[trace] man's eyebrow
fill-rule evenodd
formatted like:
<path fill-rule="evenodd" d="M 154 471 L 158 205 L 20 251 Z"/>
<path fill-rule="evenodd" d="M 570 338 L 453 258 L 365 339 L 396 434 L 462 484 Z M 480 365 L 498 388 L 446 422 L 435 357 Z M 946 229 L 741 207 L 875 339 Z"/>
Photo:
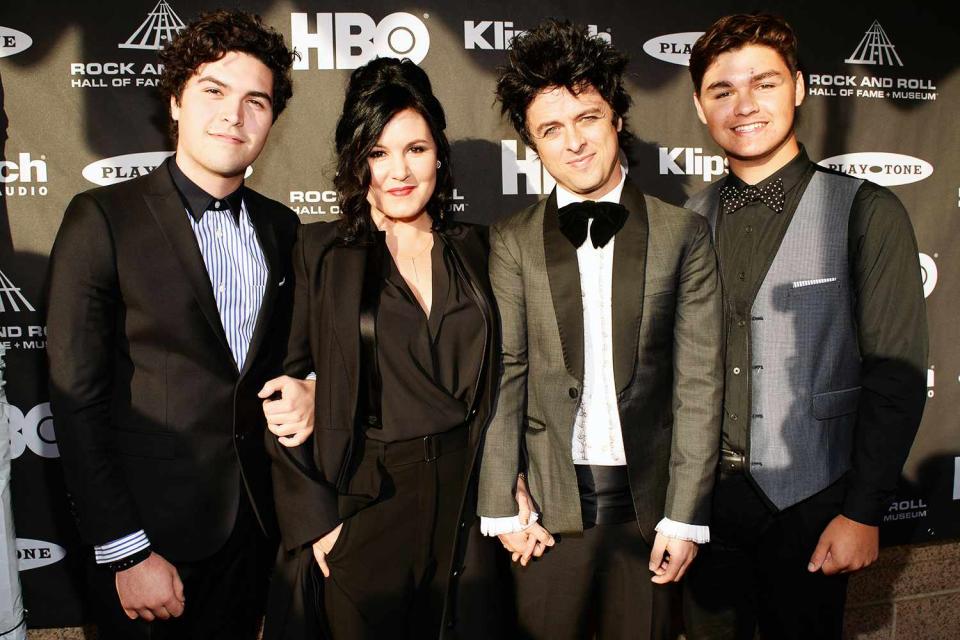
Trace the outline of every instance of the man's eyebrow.
<path fill-rule="evenodd" d="M 203 76 L 197 80 L 198 83 L 205 82 L 210 82 L 222 88 L 229 89 L 229 85 L 213 76 Z M 251 91 L 246 94 L 247 97 L 256 97 L 264 99 L 272 104 L 273 104 L 272 97 L 267 93 L 260 91 Z"/>
<path fill-rule="evenodd" d="M 773 77 L 778 77 L 783 76 L 778 70 L 770 70 L 750 76 L 750 82 L 754 83 Z M 721 89 L 732 88 L 733 84 L 727 80 L 719 80 L 712 83 L 704 89 L 708 91 L 716 89 Z"/>

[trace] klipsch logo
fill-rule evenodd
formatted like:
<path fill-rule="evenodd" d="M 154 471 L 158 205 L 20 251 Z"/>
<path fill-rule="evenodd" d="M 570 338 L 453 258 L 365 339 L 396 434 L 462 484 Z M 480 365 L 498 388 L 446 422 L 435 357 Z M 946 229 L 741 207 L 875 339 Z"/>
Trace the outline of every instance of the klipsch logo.
<path fill-rule="evenodd" d="M 883 186 L 893 186 L 917 182 L 931 176 L 935 168 L 927 161 L 907 155 L 885 152 L 856 152 L 826 158 L 817 163 L 822 166 L 860 178 L 868 179 Z"/>
<path fill-rule="evenodd" d="M 7 197 L 38 196 L 45 196 L 49 193 L 46 185 L 48 178 L 46 156 L 41 154 L 37 160 L 28 152 L 22 152 L 17 155 L 17 160 L 0 160 L 0 182 L 3 186 L 3 195 Z"/>
<path fill-rule="evenodd" d="M 134 31 L 124 43 L 118 44 L 118 48 L 154 50 L 160 50 L 180 32 L 185 26 L 184 22 L 175 13 L 166 0 L 160 0 L 138 28 Z"/>
<path fill-rule="evenodd" d="M 9 419 L 11 446 L 11 459 L 16 459 L 28 450 L 43 458 L 59 458 L 59 452 L 54 429 L 54 423 L 50 403 L 43 403 L 34 407 L 24 415 L 17 406 L 10 404 L 6 404 L 7 415 Z"/>
<path fill-rule="evenodd" d="M 878 75 L 859 75 L 855 73 L 808 73 L 807 78 L 807 94 L 813 96 L 828 96 L 846 98 L 885 99 L 919 101 L 933 101 L 937 99 L 937 88 L 932 79 L 925 78 Z M 894 71 L 905 66 L 896 48 L 878 21 L 874 20 L 850 55 L 843 60 L 850 65 L 873 67 L 878 71 Z"/>
<path fill-rule="evenodd" d="M 128 154 L 102 159 L 87 165 L 82 171 L 83 177 L 92 183 L 103 186 L 114 184 L 145 175 L 161 164 L 175 152 L 169 151 L 159 151 Z"/>
<path fill-rule="evenodd" d="M 47 566 L 55 563 L 66 557 L 66 549 L 52 542 L 17 537 L 16 542 L 18 568 L 20 572 Z"/>
<path fill-rule="evenodd" d="M 701 176 L 704 182 L 708 182 L 726 172 L 726 160 L 723 156 L 704 154 L 702 148 L 676 147 L 677 148 L 659 147 L 659 175 L 682 175 Z"/>
<path fill-rule="evenodd" d="M 513 39 L 525 33 L 525 31 L 515 27 L 513 21 L 485 20 L 465 20 L 464 25 L 464 48 L 470 50 L 476 49 L 487 50 L 505 50 L 510 48 Z M 612 36 L 609 29 L 600 32 L 597 25 L 591 24 L 586 27 L 590 35 L 608 43 L 612 43 Z"/>
<path fill-rule="evenodd" d="M 644 52 L 657 59 L 677 65 L 689 66 L 689 60 L 693 45 L 704 32 L 682 32 L 659 36 L 646 41 L 643 45 Z"/>
<path fill-rule="evenodd" d="M 14 55 L 28 49 L 32 44 L 32 38 L 25 33 L 11 28 L 0 26 L 0 57 L 5 57 Z"/>
<path fill-rule="evenodd" d="M 377 57 L 408 58 L 419 64 L 427 55 L 430 44 L 430 35 L 423 21 L 410 13 L 396 12 L 385 16 L 379 23 L 365 13 L 315 13 L 315 27 L 311 25 L 311 13 L 291 13 L 291 38 L 293 47 L 302 55 L 292 64 L 295 70 L 311 69 L 311 61 L 316 60 L 316 69 L 355 69 Z"/>
<path fill-rule="evenodd" d="M 35 309 L 23 294 L 20 288 L 13 283 L 6 274 L 0 271 L 0 312 L 13 311 L 13 312 L 26 311 L 34 312 Z"/>

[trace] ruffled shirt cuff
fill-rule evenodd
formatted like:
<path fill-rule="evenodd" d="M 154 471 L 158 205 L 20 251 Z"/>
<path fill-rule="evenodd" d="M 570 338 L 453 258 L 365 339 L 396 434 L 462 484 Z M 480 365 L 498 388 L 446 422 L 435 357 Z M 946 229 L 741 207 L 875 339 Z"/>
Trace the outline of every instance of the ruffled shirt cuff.
<path fill-rule="evenodd" d="M 520 522 L 519 515 L 506 517 L 481 517 L 481 533 L 486 536 L 497 536 L 503 534 L 520 532 L 531 525 L 537 522 L 539 517 L 537 512 L 531 512 L 528 523 L 525 525 Z"/>
<path fill-rule="evenodd" d="M 710 541 L 710 533 L 709 526 L 703 525 L 692 525 L 674 521 L 665 517 L 656 525 L 655 530 L 665 536 L 672 538 L 691 541 L 701 545 Z"/>

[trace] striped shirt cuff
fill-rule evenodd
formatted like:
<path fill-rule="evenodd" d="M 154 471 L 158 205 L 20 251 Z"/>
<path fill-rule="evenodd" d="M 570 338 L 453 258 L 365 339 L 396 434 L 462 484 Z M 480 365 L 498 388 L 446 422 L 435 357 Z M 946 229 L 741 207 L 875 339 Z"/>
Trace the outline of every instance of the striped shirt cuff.
<path fill-rule="evenodd" d="M 656 525 L 655 530 L 667 537 L 672 538 L 691 541 L 701 545 L 710 542 L 710 530 L 708 525 L 692 525 L 671 520 L 665 517 Z"/>
<path fill-rule="evenodd" d="M 107 564 L 116 562 L 150 547 L 150 543 L 144 530 L 138 531 L 103 545 L 94 545 L 95 559 L 97 564 Z"/>

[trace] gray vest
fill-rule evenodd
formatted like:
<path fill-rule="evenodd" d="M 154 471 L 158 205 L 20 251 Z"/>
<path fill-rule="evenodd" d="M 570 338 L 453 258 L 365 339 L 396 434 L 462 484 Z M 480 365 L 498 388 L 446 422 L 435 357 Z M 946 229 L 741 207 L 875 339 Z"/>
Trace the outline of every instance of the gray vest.
<path fill-rule="evenodd" d="M 783 510 L 830 485 L 850 468 L 853 431 L 856 425 L 861 365 L 848 266 L 848 224 L 851 205 L 862 180 L 816 171 L 807 188 L 752 305 L 750 328 L 750 377 L 751 393 L 750 446 L 747 454 L 749 473 L 774 505 Z M 709 218 L 713 227 L 717 215 L 721 182 L 693 197 L 687 205 Z"/>

